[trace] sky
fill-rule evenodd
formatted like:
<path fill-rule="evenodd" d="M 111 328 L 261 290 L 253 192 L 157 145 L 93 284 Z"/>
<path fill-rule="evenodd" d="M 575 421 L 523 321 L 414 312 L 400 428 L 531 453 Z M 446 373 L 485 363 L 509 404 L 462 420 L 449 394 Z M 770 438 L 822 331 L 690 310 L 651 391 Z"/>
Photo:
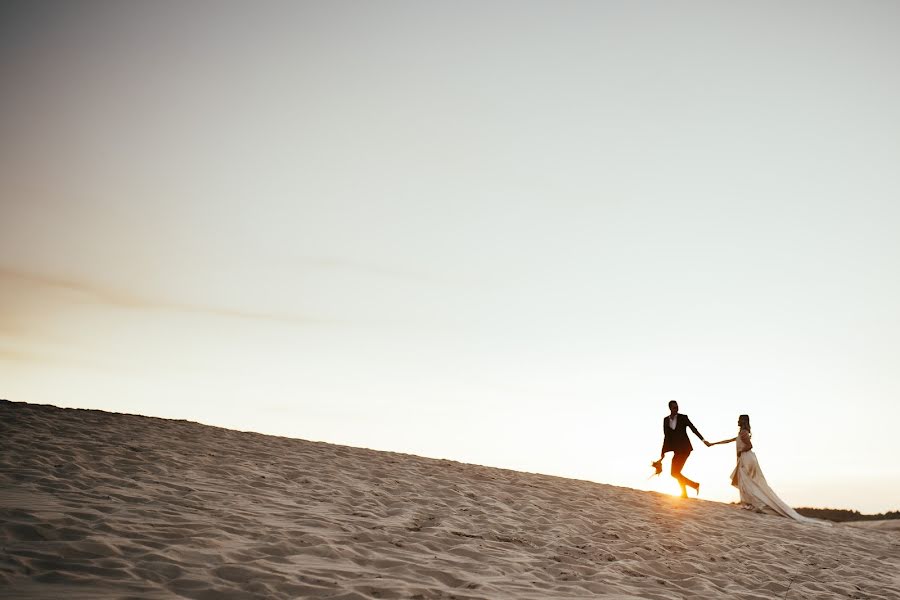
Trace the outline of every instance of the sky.
<path fill-rule="evenodd" d="M 900 171 L 900 6 L 890 2 L 150 2 L 3 2 L 0 20 L 0 396 L 9 400 L 195 420 L 212 425 L 455 460 L 672 493 L 678 489 L 671 477 L 647 479 L 662 442 L 661 423 L 673 398 L 709 440 L 733 438 L 739 413 L 750 414 L 756 453 L 771 486 L 793 506 L 849 508 L 869 513 L 900 509 L 896 444 L 900 413 Z M 696 441 L 684 473 L 702 482 L 705 499 L 738 501 L 730 481 L 734 446 L 705 447 Z"/>

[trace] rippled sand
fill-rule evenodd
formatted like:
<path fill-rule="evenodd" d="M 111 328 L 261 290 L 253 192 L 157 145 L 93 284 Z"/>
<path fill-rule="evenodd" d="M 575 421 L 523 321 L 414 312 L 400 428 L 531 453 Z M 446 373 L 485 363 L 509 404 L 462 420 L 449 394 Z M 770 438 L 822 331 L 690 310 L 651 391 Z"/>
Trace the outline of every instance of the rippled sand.
<path fill-rule="evenodd" d="M 300 598 L 384 599 L 389 598 L 733 598 L 737 599 L 808 598 L 900 598 L 900 531 L 886 527 L 800 525 L 780 517 L 750 513 L 732 505 L 678 498 L 595 483 L 221 429 L 188 422 L 0 401 L 0 523 L 0 595 L 4 598 L 61 598 L 66 600 L 128 598 L 259 599 Z"/>

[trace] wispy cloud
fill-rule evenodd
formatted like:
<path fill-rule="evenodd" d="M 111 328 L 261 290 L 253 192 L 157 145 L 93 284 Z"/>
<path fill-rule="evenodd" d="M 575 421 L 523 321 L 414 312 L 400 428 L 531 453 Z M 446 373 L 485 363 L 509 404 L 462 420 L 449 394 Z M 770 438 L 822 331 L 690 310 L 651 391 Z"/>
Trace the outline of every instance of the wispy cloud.
<path fill-rule="evenodd" d="M 56 352 L 26 350 L 19 348 L 0 348 L 0 362 L 13 363 L 43 367 L 50 365 L 85 368 L 109 372 L 110 368 L 121 366 L 114 363 L 88 359 L 83 356 Z"/>
<path fill-rule="evenodd" d="M 292 269 L 310 269 L 327 270 L 371 277 L 376 277 L 401 283 L 422 284 L 453 287 L 464 286 L 481 286 L 492 284 L 503 273 L 494 273 L 476 276 L 469 273 L 462 275 L 460 271 L 452 273 L 448 272 L 425 272 L 408 269 L 390 267 L 370 262 L 344 259 L 340 258 L 296 258 L 280 263 Z"/>
<path fill-rule="evenodd" d="M 299 265 L 306 268 L 312 268 L 348 271 L 406 281 L 428 281 L 434 278 L 422 273 L 400 269 L 395 269 L 369 263 L 353 261 L 344 259 L 326 258 L 304 258 L 298 260 Z"/>
<path fill-rule="evenodd" d="M 96 303 L 137 310 L 158 310 L 183 312 L 238 319 L 274 321 L 294 326 L 318 325 L 336 322 L 322 318 L 282 313 L 248 311 L 224 307 L 167 301 L 150 298 L 82 281 L 3 267 L 0 267 L 0 282 L 50 289 L 81 295 Z"/>
<path fill-rule="evenodd" d="M 41 362 L 44 358 L 34 353 L 22 351 L 23 350 L 0 348 L 0 361 L 23 362 Z"/>

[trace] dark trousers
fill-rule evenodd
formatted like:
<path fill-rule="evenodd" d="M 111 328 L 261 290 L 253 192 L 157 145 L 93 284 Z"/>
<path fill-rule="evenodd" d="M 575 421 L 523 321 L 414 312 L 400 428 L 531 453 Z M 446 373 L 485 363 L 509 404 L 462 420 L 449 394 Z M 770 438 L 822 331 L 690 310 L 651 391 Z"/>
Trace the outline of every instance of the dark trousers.
<path fill-rule="evenodd" d="M 686 496 L 686 485 L 696 489 L 700 485 L 684 476 L 681 471 L 691 452 L 687 451 L 688 452 L 675 452 L 671 464 L 671 474 L 678 482 L 681 488 L 682 496 Z"/>

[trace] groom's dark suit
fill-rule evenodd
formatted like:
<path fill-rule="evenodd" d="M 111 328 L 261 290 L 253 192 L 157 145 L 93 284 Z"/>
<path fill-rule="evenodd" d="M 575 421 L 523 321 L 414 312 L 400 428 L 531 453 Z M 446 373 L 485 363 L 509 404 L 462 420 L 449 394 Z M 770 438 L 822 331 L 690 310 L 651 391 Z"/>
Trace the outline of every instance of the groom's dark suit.
<path fill-rule="evenodd" d="M 663 427 L 664 433 L 664 441 L 662 453 L 672 451 L 678 454 L 691 452 L 693 448 L 687 434 L 688 426 L 702 441 L 704 438 L 690 420 L 686 414 L 678 413 L 675 429 L 671 429 L 669 424 L 670 416 L 664 417 Z"/>
<path fill-rule="evenodd" d="M 688 426 L 702 441 L 704 438 L 690 420 L 686 414 L 678 413 L 674 430 L 670 425 L 670 416 L 665 416 L 663 421 L 664 439 L 661 455 L 673 450 L 674 454 L 671 465 L 671 474 L 678 482 L 681 488 L 682 496 L 686 496 L 685 487 L 689 486 L 699 491 L 699 484 L 684 476 L 681 471 L 686 461 L 693 449 L 687 433 Z"/>

